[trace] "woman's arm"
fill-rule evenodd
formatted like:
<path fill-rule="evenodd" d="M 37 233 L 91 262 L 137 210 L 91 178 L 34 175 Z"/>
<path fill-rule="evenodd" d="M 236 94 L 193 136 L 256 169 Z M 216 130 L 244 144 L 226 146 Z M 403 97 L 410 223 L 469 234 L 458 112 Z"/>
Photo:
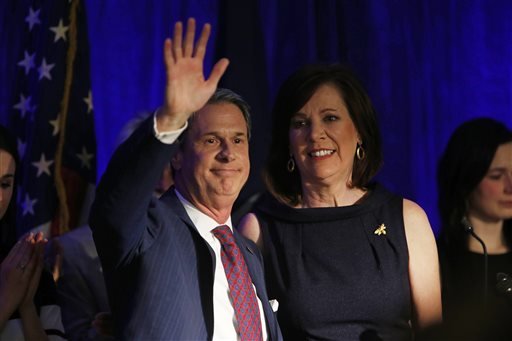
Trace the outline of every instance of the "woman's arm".
<path fill-rule="evenodd" d="M 23 308 L 25 309 L 20 310 L 20 315 L 22 323 L 23 333 L 26 341 L 33 340 L 48 340 L 48 338 L 43 327 L 40 319 L 37 313 L 35 305 L 33 303 Z"/>
<path fill-rule="evenodd" d="M 260 250 L 263 250 L 263 242 L 260 225 L 258 219 L 254 213 L 247 213 L 241 220 L 238 227 L 238 231 L 245 237 L 253 241 L 257 245 Z"/>
<path fill-rule="evenodd" d="M 403 207 L 404 223 L 409 255 L 409 274 L 413 307 L 413 327 L 420 330 L 437 325 L 442 321 L 441 289 L 437 248 L 434 235 L 429 222 L 427 216 L 422 208 L 414 202 L 404 199 Z"/>

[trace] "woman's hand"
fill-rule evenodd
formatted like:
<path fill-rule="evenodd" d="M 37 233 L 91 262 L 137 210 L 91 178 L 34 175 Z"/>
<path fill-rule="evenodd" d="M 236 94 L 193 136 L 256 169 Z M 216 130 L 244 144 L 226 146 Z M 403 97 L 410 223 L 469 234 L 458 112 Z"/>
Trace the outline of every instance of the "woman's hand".
<path fill-rule="evenodd" d="M 30 262 L 30 270 L 27 266 L 26 270 L 29 277 L 29 281 L 22 301 L 19 308 L 21 314 L 23 314 L 23 311 L 34 304 L 34 297 L 38 287 L 41 275 L 44 265 L 43 261 L 44 257 L 44 247 L 47 241 L 43 236 L 42 232 L 38 232 L 30 242 L 33 246 L 33 250 L 32 255 Z"/>
<path fill-rule="evenodd" d="M 17 309 L 24 298 L 35 266 L 33 259 L 33 255 L 35 246 L 31 241 L 33 238 L 33 234 L 28 234 L 21 238 L 13 247 L 7 256 L 2 262 L 0 266 L 0 301 L 2 301 L 2 312 L 8 314 L 7 318 Z"/>
<path fill-rule="evenodd" d="M 29 301 L 33 304 L 33 297 L 37 288 L 42 267 L 39 263 L 42 262 L 42 250 L 45 241 L 41 233 L 36 234 L 30 233 L 23 236 L 13 247 L 7 256 L 0 265 L 0 303 L 0 329 L 13 313 L 17 310 L 21 312 L 22 308 L 27 306 Z"/>

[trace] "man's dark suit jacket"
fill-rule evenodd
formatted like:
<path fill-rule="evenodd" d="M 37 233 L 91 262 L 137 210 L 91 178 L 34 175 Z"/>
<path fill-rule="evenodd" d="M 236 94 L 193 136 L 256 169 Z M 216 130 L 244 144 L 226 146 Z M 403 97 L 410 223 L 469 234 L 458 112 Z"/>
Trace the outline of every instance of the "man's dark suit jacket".
<path fill-rule="evenodd" d="M 214 252 L 199 234 L 173 190 L 169 190 L 160 200 L 154 199 L 152 193 L 164 167 L 178 146 L 161 143 L 153 136 L 153 118 L 151 117 L 115 152 L 97 189 L 96 197 L 91 210 L 90 223 L 104 271 L 110 303 L 120 339 L 132 340 L 210 340 L 213 334 L 213 286 L 215 261 Z M 269 339 L 280 340 L 281 336 L 278 325 L 267 296 L 262 266 L 262 257 L 254 243 L 244 238 L 234 231 L 235 239 L 242 252 L 263 307 Z"/>

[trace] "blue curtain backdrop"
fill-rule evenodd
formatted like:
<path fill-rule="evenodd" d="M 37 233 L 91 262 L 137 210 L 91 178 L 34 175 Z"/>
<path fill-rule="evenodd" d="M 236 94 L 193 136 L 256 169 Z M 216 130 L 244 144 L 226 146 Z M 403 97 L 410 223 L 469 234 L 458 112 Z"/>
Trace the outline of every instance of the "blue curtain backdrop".
<path fill-rule="evenodd" d="M 315 62 L 342 62 L 350 65 L 364 82 L 378 112 L 384 143 L 385 165 L 377 178 L 391 189 L 417 202 L 425 208 L 436 231 L 438 224 L 436 201 L 436 163 L 452 131 L 464 120 L 481 116 L 495 117 L 512 127 L 512 2 L 507 0 L 425 0 L 421 1 L 375 0 L 248 0 L 244 1 L 226 0 L 131 0 L 115 1 L 87 0 L 92 85 L 98 150 L 98 176 L 102 174 L 115 147 L 117 135 L 125 122 L 142 111 L 152 110 L 161 104 L 164 82 L 164 70 L 162 62 L 162 42 L 170 34 L 174 22 L 192 16 L 200 23 L 209 22 L 214 26 L 207 59 L 207 69 L 221 56 L 229 57 L 231 63 L 221 85 L 241 93 L 253 106 L 252 176 L 241 197 L 261 189 L 259 171 L 267 153 L 271 103 L 280 84 L 286 76 L 304 63 Z M 21 55 L 16 54 L 16 32 L 3 21 L 0 25 L 0 110 L 0 121 L 5 123 L 7 118 L 5 114 L 15 101 L 11 87 Z M 8 7 L 14 0 L 5 0 L 0 3 L 1 16 L 8 15 Z"/>

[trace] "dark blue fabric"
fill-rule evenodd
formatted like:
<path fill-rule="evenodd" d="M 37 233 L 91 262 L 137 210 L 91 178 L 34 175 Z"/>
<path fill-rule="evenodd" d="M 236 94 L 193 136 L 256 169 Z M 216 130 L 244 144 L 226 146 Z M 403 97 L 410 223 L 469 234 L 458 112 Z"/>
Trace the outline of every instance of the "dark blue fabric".
<path fill-rule="evenodd" d="M 379 113 L 384 143 L 385 165 L 378 179 L 390 188 L 421 203 L 437 228 L 435 177 L 436 163 L 453 129 L 463 121 L 478 116 L 494 117 L 512 126 L 512 22 L 512 2 L 505 0 L 421 0 L 415 1 L 375 0 L 247 0 L 200 0 L 108 1 L 86 0 L 91 56 L 91 70 L 98 149 L 98 173 L 102 174 L 116 144 L 116 136 L 124 123 L 140 111 L 154 108 L 161 104 L 164 82 L 162 51 L 163 39 L 171 33 L 174 20 L 195 16 L 200 24 L 209 21 L 214 26 L 207 56 L 208 70 L 218 56 L 229 57 L 232 62 L 222 83 L 244 95 L 254 108 L 254 137 L 251 150 L 253 163 L 251 179 L 242 197 L 260 187 L 259 170 L 267 152 L 269 128 L 269 110 L 278 86 L 289 73 L 304 63 L 315 61 L 337 61 L 350 64 L 366 85 Z M 14 96 L 12 87 L 23 52 L 19 50 L 19 30 L 13 23 L 13 10 L 21 0 L 0 1 L 0 122 L 7 120 L 7 113 L 18 98 Z"/>
<path fill-rule="evenodd" d="M 279 300 L 278 320 L 285 339 L 290 340 L 412 340 L 412 332 L 410 324 L 412 309 L 408 265 L 408 252 L 403 221 L 403 201 L 401 197 L 392 194 L 380 186 L 374 186 L 363 201 L 356 205 L 341 207 L 294 209 L 269 197 L 263 199 L 256 207 L 256 214 L 262 230 L 267 285 L 269 298 Z M 386 235 L 374 233 L 384 223 Z"/>

